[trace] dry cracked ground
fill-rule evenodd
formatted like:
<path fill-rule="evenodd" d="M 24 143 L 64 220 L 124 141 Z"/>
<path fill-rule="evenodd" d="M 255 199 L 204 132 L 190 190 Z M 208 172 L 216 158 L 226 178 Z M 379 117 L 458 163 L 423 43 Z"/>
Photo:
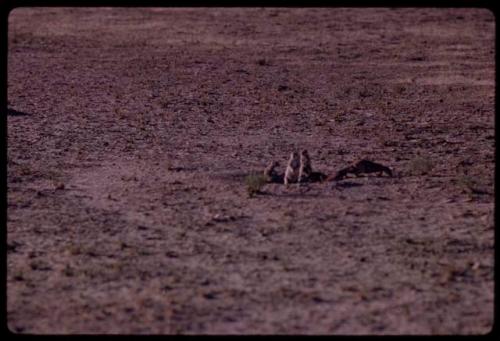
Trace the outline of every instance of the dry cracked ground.
<path fill-rule="evenodd" d="M 134 334 L 482 334 L 490 331 L 493 323 L 494 251 L 494 178 L 495 156 L 494 103 L 495 72 L 494 15 L 486 9 L 379 8 L 17 8 L 9 16 L 8 74 L 7 313 L 9 330 L 16 333 L 41 334 L 107 333 Z M 315 169 L 329 174 L 365 157 L 393 168 L 395 177 L 371 175 L 302 185 L 265 184 L 257 195 L 248 195 L 248 174 L 261 171 L 271 160 L 279 161 L 283 172 L 291 150 L 309 149 Z"/>

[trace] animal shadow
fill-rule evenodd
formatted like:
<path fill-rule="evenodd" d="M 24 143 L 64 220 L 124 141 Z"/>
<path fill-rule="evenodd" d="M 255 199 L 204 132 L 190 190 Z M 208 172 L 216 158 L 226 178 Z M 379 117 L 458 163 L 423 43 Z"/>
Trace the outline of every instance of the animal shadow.
<path fill-rule="evenodd" d="M 337 182 L 335 185 L 335 187 L 340 188 L 347 188 L 358 187 L 363 186 L 363 184 L 355 182 L 349 181 L 345 181 L 343 182 Z"/>

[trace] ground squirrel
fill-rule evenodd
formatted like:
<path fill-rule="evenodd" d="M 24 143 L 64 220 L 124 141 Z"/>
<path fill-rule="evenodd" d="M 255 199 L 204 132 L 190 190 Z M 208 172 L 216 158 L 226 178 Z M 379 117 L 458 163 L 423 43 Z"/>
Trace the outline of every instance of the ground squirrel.
<path fill-rule="evenodd" d="M 275 168 L 279 166 L 279 162 L 275 161 L 271 161 L 267 167 L 265 168 L 264 172 L 263 172 L 267 182 L 274 183 L 283 183 L 283 174 L 278 174 L 275 169 Z"/>
<path fill-rule="evenodd" d="M 350 173 L 358 176 L 362 173 L 371 173 L 378 172 L 380 176 L 384 173 L 392 177 L 393 175 L 391 169 L 383 165 L 366 159 L 362 159 L 356 163 L 339 171 L 333 176 L 328 178 L 327 180 L 332 180 L 336 181 L 341 180 L 346 177 Z"/>
<path fill-rule="evenodd" d="M 305 149 L 301 151 L 300 158 L 300 164 L 298 182 L 304 182 L 308 180 L 312 173 L 312 169 L 311 162 L 308 152 Z"/>
<path fill-rule="evenodd" d="M 285 173 L 284 180 L 284 184 L 287 185 L 291 183 L 297 182 L 299 175 L 300 161 L 299 154 L 295 151 L 290 154 L 290 159 L 289 159 Z"/>

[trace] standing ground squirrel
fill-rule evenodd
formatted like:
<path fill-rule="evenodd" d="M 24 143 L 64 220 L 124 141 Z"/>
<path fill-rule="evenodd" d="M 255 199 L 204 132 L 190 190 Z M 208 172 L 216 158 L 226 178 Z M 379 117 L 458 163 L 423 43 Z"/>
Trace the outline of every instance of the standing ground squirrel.
<path fill-rule="evenodd" d="M 295 151 L 290 154 L 290 159 L 289 159 L 285 173 L 284 180 L 284 184 L 287 185 L 291 183 L 297 182 L 299 175 L 300 161 L 299 154 Z"/>
<path fill-rule="evenodd" d="M 299 173 L 298 182 L 304 182 L 308 180 L 312 173 L 312 169 L 311 162 L 308 152 L 305 149 L 301 151 L 300 158 L 300 166 Z"/>

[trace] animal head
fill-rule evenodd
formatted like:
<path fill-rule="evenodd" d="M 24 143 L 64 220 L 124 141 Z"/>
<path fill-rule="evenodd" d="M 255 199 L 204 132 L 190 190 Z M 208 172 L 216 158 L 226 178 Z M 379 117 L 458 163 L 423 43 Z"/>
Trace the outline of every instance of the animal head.
<path fill-rule="evenodd" d="M 271 161 L 268 166 L 267 168 L 269 169 L 273 169 L 279 166 L 279 162 L 277 161 Z"/>
<path fill-rule="evenodd" d="M 290 155 L 290 160 L 294 160 L 299 158 L 299 154 L 295 151 L 293 151 Z"/>
<path fill-rule="evenodd" d="M 307 149 L 306 151 L 305 149 L 301 151 L 301 157 L 308 159 L 309 159 L 309 155 Z"/>

